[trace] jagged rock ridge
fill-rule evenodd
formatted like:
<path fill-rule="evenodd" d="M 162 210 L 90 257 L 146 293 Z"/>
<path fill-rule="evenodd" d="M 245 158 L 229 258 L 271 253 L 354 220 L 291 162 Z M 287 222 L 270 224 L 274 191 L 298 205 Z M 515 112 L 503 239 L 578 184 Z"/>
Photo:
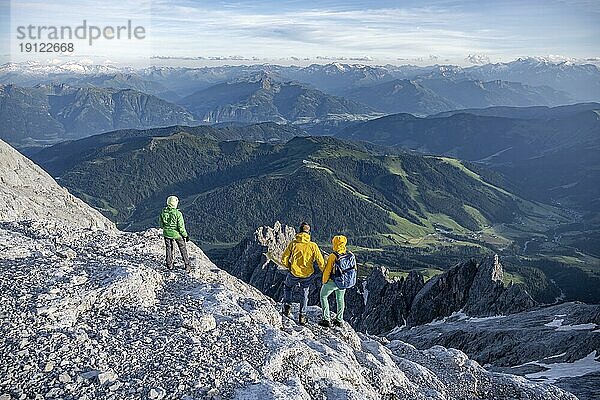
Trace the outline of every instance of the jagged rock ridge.
<path fill-rule="evenodd" d="M 406 279 L 394 280 L 387 279 L 387 272 L 383 267 L 376 268 L 368 278 L 358 283 L 355 289 L 347 291 L 347 320 L 358 330 L 376 334 L 384 333 L 398 326 L 407 324 L 411 326 L 424 324 L 462 310 L 469 315 L 482 317 L 500 314 L 508 314 L 526 310 L 534 306 L 535 302 L 527 292 L 519 285 L 512 285 L 505 289 L 502 280 L 503 271 L 497 256 L 485 258 L 480 264 L 472 260 L 457 265 L 441 275 L 435 277 L 424 283 L 421 275 L 416 272 L 411 272 Z M 286 272 L 277 264 L 285 245 L 293 239 L 295 230 L 278 222 L 272 227 L 261 227 L 249 238 L 243 241 L 233 249 L 224 265 L 229 272 L 257 288 L 262 292 L 277 300 L 281 299 L 282 291 L 282 283 Z M 312 304 L 317 304 L 318 283 L 311 293 Z"/>
<path fill-rule="evenodd" d="M 467 315 L 483 317 L 492 315 L 509 314 L 524 311 L 535 306 L 535 302 L 525 290 L 517 284 L 505 288 L 502 282 L 503 271 L 497 255 L 484 259 L 480 264 L 472 260 L 455 266 L 443 274 L 431 278 L 417 294 L 414 299 L 408 312 L 408 325 L 412 326 L 427 323 L 439 318 L 447 316 L 462 309 Z"/>

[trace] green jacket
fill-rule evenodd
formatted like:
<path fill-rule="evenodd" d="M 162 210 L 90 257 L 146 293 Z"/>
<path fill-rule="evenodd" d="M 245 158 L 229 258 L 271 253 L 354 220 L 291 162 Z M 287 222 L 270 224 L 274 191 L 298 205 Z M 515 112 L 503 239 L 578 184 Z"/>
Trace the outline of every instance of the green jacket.
<path fill-rule="evenodd" d="M 183 216 L 181 212 L 177 209 L 168 206 L 163 209 L 159 217 L 159 222 L 160 226 L 163 230 L 163 234 L 165 238 L 179 239 L 182 237 L 187 237 L 188 235 L 186 231 Z"/>

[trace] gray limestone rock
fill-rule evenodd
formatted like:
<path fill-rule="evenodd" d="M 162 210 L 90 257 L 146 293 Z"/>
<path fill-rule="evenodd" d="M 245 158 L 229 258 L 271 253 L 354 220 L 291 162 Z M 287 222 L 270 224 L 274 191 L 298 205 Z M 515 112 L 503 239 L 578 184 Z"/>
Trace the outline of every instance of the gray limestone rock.
<path fill-rule="evenodd" d="M 478 316 L 489 316 L 514 313 L 526 310 L 535 306 L 536 304 L 529 294 L 519 285 L 512 284 L 506 289 L 502 281 L 503 277 L 503 269 L 500 263 L 497 255 L 494 256 L 484 259 L 478 266 L 478 271 L 470 288 L 467 302 L 464 306 L 464 312 L 469 315 Z"/>
<path fill-rule="evenodd" d="M 244 240 L 233 249 L 222 266 L 226 271 L 248 283 L 277 301 L 281 301 L 283 294 L 283 282 L 288 272 L 280 263 L 281 257 L 286 247 L 294 238 L 296 233 L 294 229 L 277 221 L 273 227 L 265 226 L 258 228 L 251 237 Z M 308 304 L 313 305 L 320 303 L 318 294 L 321 286 L 320 274 L 317 268 L 315 274 L 314 284 L 311 288 Z M 295 289 L 295 299 L 298 299 L 299 291 Z"/>

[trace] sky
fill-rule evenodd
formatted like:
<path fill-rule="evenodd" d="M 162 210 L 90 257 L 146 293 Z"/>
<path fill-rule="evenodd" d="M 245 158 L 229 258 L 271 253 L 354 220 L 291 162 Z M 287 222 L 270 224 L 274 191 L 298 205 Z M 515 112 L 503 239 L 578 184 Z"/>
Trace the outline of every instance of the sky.
<path fill-rule="evenodd" d="M 508 61 L 525 56 L 549 56 L 582 59 L 600 57 L 600 1 L 588 0 L 504 1 L 452 1 L 328 0 L 274 1 L 256 0 L 232 1 L 156 0 L 103 1 L 91 0 L 22 0 L 0 0 L 2 62 L 10 61 L 84 59 L 97 63 L 106 62 L 125 64 L 182 64 L 207 65 L 257 62 L 302 63 L 341 61 L 377 64 L 426 64 L 445 63 L 468 65 L 476 63 Z M 131 20 L 134 26 L 142 26 L 146 36 L 141 40 L 99 38 L 91 47 L 85 40 L 76 41 L 73 53 L 53 53 L 25 52 L 18 46 L 34 40 L 17 38 L 17 26 L 80 26 L 83 20 L 100 28 L 119 26 Z"/>

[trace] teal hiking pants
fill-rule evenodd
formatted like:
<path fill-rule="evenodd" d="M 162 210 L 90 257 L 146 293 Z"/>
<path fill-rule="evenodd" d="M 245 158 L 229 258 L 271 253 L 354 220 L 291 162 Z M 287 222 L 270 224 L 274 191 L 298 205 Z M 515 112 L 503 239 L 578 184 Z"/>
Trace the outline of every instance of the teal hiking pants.
<path fill-rule="evenodd" d="M 328 299 L 331 294 L 335 292 L 337 311 L 336 315 L 336 319 L 341 322 L 343 321 L 343 315 L 345 307 L 344 297 L 345 295 L 345 289 L 339 289 L 333 281 L 334 280 L 330 280 L 322 286 L 320 293 L 320 299 L 323 315 L 323 320 L 330 320 L 330 312 Z"/>

